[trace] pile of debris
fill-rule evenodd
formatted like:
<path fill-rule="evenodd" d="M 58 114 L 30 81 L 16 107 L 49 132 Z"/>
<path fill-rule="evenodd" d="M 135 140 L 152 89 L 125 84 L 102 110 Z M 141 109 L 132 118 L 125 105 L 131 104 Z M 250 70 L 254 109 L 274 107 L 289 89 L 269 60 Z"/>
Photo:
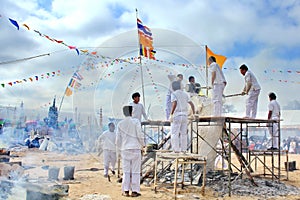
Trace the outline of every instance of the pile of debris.
<path fill-rule="evenodd" d="M 34 179 L 29 179 L 28 174 L 26 174 L 27 167 L 22 165 L 22 162 L 11 162 L 10 158 L 18 156 L 14 153 L 7 149 L 1 148 L 0 151 L 0 199 L 6 199 L 10 198 L 15 199 L 23 199 L 25 195 L 27 199 L 35 200 L 44 199 L 55 200 L 68 195 L 69 186 L 65 184 L 57 184 L 55 181 L 44 179 L 43 180 L 38 178 Z M 19 195 L 21 194 L 22 198 Z"/>
<path fill-rule="evenodd" d="M 249 179 L 245 178 L 240 178 L 237 173 L 231 173 L 231 194 L 235 195 L 244 196 L 258 196 L 266 199 L 271 197 L 291 195 L 300 195 L 300 189 L 294 186 L 287 185 L 282 182 L 276 181 L 260 178 L 253 178 L 258 187 L 253 185 L 253 184 Z M 222 197 L 229 194 L 229 182 L 228 175 L 221 171 L 212 171 L 207 173 L 207 178 L 206 185 L 210 188 L 215 191 L 215 196 Z"/>
<path fill-rule="evenodd" d="M 245 177 L 241 178 L 238 173 L 231 173 L 231 194 L 241 196 L 252 196 L 261 197 L 265 199 L 271 197 L 293 195 L 300 195 L 300 189 L 294 186 L 287 185 L 282 182 L 277 181 L 273 181 L 269 179 L 259 178 L 253 178 L 258 187 L 253 185 L 253 183 L 249 179 Z M 214 197 L 223 197 L 229 194 L 229 171 L 208 171 L 206 175 L 206 187 L 214 191 Z M 186 186 L 190 184 L 201 187 L 202 183 L 202 168 L 196 165 L 194 165 L 191 170 L 190 166 L 184 170 L 184 178 Z M 175 170 L 170 165 L 162 169 L 157 175 L 160 183 L 165 183 L 172 184 L 174 181 Z M 177 178 L 179 183 L 181 180 L 181 175 L 182 169 L 179 169 L 178 177 Z M 148 179 L 148 183 L 153 183 Z"/>

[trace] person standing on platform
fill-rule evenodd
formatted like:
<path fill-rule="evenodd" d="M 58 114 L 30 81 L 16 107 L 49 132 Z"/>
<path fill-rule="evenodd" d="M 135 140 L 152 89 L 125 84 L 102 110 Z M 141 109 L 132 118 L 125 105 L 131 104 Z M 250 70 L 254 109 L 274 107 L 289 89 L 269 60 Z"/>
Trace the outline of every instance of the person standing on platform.
<path fill-rule="evenodd" d="M 185 91 L 181 90 L 181 81 L 174 81 L 172 84 L 172 88 L 174 91 L 171 96 L 172 107 L 170 115 L 171 129 L 171 142 L 172 148 L 174 152 L 182 152 L 186 151 L 188 147 L 187 144 L 188 118 L 188 103 L 191 106 L 193 115 L 194 117 L 195 112 L 195 108 L 193 102 L 191 101 L 189 96 Z"/>
<path fill-rule="evenodd" d="M 115 141 L 116 139 L 115 126 L 113 122 L 110 122 L 108 125 L 109 129 L 99 136 L 98 140 L 100 143 L 102 147 L 103 151 L 104 172 L 104 177 L 108 177 L 109 164 L 110 166 L 111 164 L 113 176 L 114 175 L 115 175 L 116 154 L 116 148 Z"/>
<path fill-rule="evenodd" d="M 268 105 L 268 120 L 280 120 L 280 116 L 281 114 L 280 110 L 280 106 L 276 99 L 276 97 L 275 93 L 271 92 L 269 95 L 269 99 L 270 101 Z M 272 143 L 271 147 L 268 148 L 268 150 L 278 150 L 279 148 L 279 130 L 278 123 L 270 123 L 268 129 L 269 129 L 269 133 L 271 137 L 271 143 Z"/>
<path fill-rule="evenodd" d="M 223 104 L 222 100 L 224 89 L 227 83 L 224 75 L 221 68 L 220 67 L 216 62 L 216 58 L 214 56 L 210 56 L 212 57 L 209 57 L 208 62 L 210 68 L 211 74 L 211 83 L 213 91 L 212 92 L 212 99 L 214 107 L 213 108 L 213 116 L 221 116 L 222 114 L 222 110 Z"/>
<path fill-rule="evenodd" d="M 133 94 L 132 95 L 133 102 L 129 103 L 131 104 L 129 105 L 133 107 L 132 116 L 132 117 L 138 119 L 141 123 L 142 115 L 145 120 L 148 120 L 148 118 L 145 111 L 144 107 L 140 102 L 139 104 L 140 98 L 140 94 L 137 92 Z"/>
<path fill-rule="evenodd" d="M 122 194 L 125 196 L 130 196 L 129 193 L 130 189 L 132 192 L 130 197 L 135 197 L 140 196 L 140 183 L 141 161 L 141 149 L 145 147 L 144 139 L 144 135 L 142 131 L 140 123 L 138 119 L 132 117 L 133 106 L 123 106 L 123 114 L 125 115 L 125 119 L 121 120 L 118 124 L 116 134 L 117 134 L 116 139 L 116 144 L 121 152 L 122 164 L 123 173 L 122 186 Z"/>
<path fill-rule="evenodd" d="M 195 82 L 195 80 L 194 76 L 189 76 L 188 81 L 189 79 L 189 82 L 186 87 L 187 92 L 190 93 L 190 96 L 199 95 L 201 89 L 201 85 L 200 84 Z"/>
<path fill-rule="evenodd" d="M 245 86 L 241 94 L 244 95 L 249 95 L 246 101 L 246 114 L 245 118 L 251 118 L 255 119 L 256 118 L 257 110 L 258 99 L 260 92 L 261 88 L 255 76 L 248 68 L 245 64 L 244 64 L 240 66 L 240 72 L 245 78 Z"/>
<path fill-rule="evenodd" d="M 171 95 L 173 91 L 172 87 L 172 83 L 175 81 L 181 81 L 183 80 L 183 76 L 182 74 L 178 74 L 177 76 L 170 74 L 169 73 L 168 78 L 170 82 L 170 85 L 168 89 L 168 91 L 166 97 L 166 119 L 168 120 L 170 116 L 171 108 L 172 108 Z M 181 82 L 182 87 L 183 89 L 183 86 Z"/>

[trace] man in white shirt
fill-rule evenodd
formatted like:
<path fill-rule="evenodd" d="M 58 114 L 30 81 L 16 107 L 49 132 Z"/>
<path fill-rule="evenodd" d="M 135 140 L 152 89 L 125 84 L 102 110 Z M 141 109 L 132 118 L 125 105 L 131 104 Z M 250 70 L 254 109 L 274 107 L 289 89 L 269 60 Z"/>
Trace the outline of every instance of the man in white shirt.
<path fill-rule="evenodd" d="M 251 118 L 255 119 L 256 117 L 257 111 L 258 97 L 260 93 L 261 88 L 255 76 L 248 68 L 245 64 L 244 64 L 240 66 L 240 72 L 244 77 L 245 75 L 245 86 L 242 92 L 242 95 L 249 95 L 246 101 L 246 118 Z"/>
<path fill-rule="evenodd" d="M 210 56 L 212 57 L 209 57 L 208 62 L 210 68 L 211 74 L 211 84 L 213 89 L 212 94 L 212 99 L 214 107 L 213 108 L 213 116 L 221 116 L 222 114 L 222 108 L 223 104 L 222 100 L 224 89 L 227 83 L 223 73 L 220 67 L 216 62 L 216 58 L 214 56 Z"/>
<path fill-rule="evenodd" d="M 280 120 L 280 114 L 281 116 L 280 110 L 280 106 L 276 99 L 276 97 L 275 93 L 271 92 L 269 95 L 269 99 L 270 101 L 268 105 L 268 119 L 271 120 Z M 271 135 L 272 146 L 267 149 L 270 150 L 278 150 L 279 148 L 279 136 L 278 123 L 273 123 L 269 125 L 271 126 L 269 128 L 268 126 L 270 137 Z M 270 125 L 274 124 L 273 125 L 273 126 Z"/>
<path fill-rule="evenodd" d="M 183 75 L 181 74 L 177 74 L 177 76 L 170 74 L 169 73 L 168 78 L 170 82 L 170 83 L 166 97 L 166 119 L 168 120 L 170 116 L 171 108 L 172 108 L 171 95 L 173 91 L 172 87 L 172 83 L 175 81 L 181 81 L 181 86 L 183 90 L 183 86 L 184 87 L 182 83 L 183 77 Z"/>
<path fill-rule="evenodd" d="M 116 153 L 116 146 L 115 142 L 116 138 L 115 127 L 114 123 L 111 122 L 108 124 L 109 130 L 105 131 L 102 135 L 99 136 L 98 140 L 100 143 L 102 147 L 103 151 L 104 172 L 104 177 L 108 177 L 109 164 L 111 164 L 112 169 L 112 173 L 115 174 Z"/>
<path fill-rule="evenodd" d="M 187 138 L 188 114 L 188 103 L 191 106 L 193 115 L 195 114 L 195 110 L 193 102 L 191 101 L 189 96 L 185 91 L 181 90 L 181 81 L 175 81 L 172 83 L 172 87 L 174 91 L 171 96 L 172 107 L 171 112 L 170 118 L 171 126 L 171 142 L 172 148 L 174 152 L 182 152 L 186 151 L 188 147 L 187 145 L 187 141 L 188 137 Z"/>
<path fill-rule="evenodd" d="M 129 103 L 131 104 L 129 105 L 133 107 L 132 116 L 132 117 L 137 119 L 141 122 L 142 115 L 145 120 L 148 120 L 144 107 L 140 102 L 139 104 L 140 98 L 140 94 L 137 92 L 133 94 L 132 95 L 133 102 Z"/>
<path fill-rule="evenodd" d="M 129 191 L 132 190 L 131 197 L 135 197 L 140 196 L 140 183 L 141 161 L 141 150 L 145 145 L 144 141 L 144 137 L 139 120 L 130 116 L 132 116 L 132 110 L 133 110 L 132 106 L 124 106 L 123 111 L 125 118 L 118 123 L 117 129 L 116 144 L 118 148 L 120 148 L 121 153 L 123 174 L 122 185 L 122 191 L 124 196 L 129 196 Z"/>
<path fill-rule="evenodd" d="M 189 76 L 188 81 L 189 79 L 189 83 L 186 86 L 186 90 L 190 95 L 191 96 L 199 95 L 201 89 L 201 85 L 200 84 L 195 82 L 195 77 L 193 76 Z"/>

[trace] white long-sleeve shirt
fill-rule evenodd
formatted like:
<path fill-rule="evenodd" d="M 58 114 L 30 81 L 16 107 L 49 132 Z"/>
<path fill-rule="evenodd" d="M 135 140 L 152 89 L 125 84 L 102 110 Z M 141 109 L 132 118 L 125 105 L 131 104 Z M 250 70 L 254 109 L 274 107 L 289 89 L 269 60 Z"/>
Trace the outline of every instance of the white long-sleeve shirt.
<path fill-rule="evenodd" d="M 124 150 L 135 149 L 141 149 L 144 145 L 145 147 L 144 137 L 144 133 L 143 135 L 140 122 L 138 119 L 131 117 L 126 117 L 126 118 L 120 121 L 117 126 L 116 137 L 116 144 L 118 148 L 122 151 Z"/>
<path fill-rule="evenodd" d="M 143 116 L 146 121 L 148 119 L 143 105 L 141 103 L 137 103 L 131 102 L 130 105 L 131 106 L 133 107 L 132 114 L 132 118 L 136 118 L 137 119 L 141 122 L 141 118 L 143 114 Z"/>
<path fill-rule="evenodd" d="M 210 70 L 211 72 L 215 72 L 216 74 L 214 82 L 211 84 L 224 84 L 222 83 L 226 82 L 226 80 L 221 68 L 219 66 L 216 62 L 214 62 L 210 64 Z"/>
<path fill-rule="evenodd" d="M 246 83 L 245 89 L 248 85 L 252 87 L 249 88 L 249 90 L 260 90 L 261 88 L 254 74 L 249 70 L 247 70 L 247 72 L 245 74 L 245 85 Z"/>
<path fill-rule="evenodd" d="M 104 150 L 116 151 L 116 146 L 115 142 L 116 138 L 116 133 L 114 132 L 112 132 L 108 130 L 104 132 L 99 136 L 98 141 L 99 141 L 101 145 Z"/>

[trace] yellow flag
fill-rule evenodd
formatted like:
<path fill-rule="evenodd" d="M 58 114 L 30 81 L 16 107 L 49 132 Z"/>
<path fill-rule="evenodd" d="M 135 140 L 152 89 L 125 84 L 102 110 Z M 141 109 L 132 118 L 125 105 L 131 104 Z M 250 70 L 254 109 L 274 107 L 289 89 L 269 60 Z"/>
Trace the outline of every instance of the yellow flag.
<path fill-rule="evenodd" d="M 222 67 L 222 66 L 226 60 L 227 58 L 225 56 L 214 54 L 206 45 L 206 58 L 208 63 L 208 59 L 210 56 L 214 56 L 216 58 L 216 62 L 220 67 L 221 69 Z"/>

